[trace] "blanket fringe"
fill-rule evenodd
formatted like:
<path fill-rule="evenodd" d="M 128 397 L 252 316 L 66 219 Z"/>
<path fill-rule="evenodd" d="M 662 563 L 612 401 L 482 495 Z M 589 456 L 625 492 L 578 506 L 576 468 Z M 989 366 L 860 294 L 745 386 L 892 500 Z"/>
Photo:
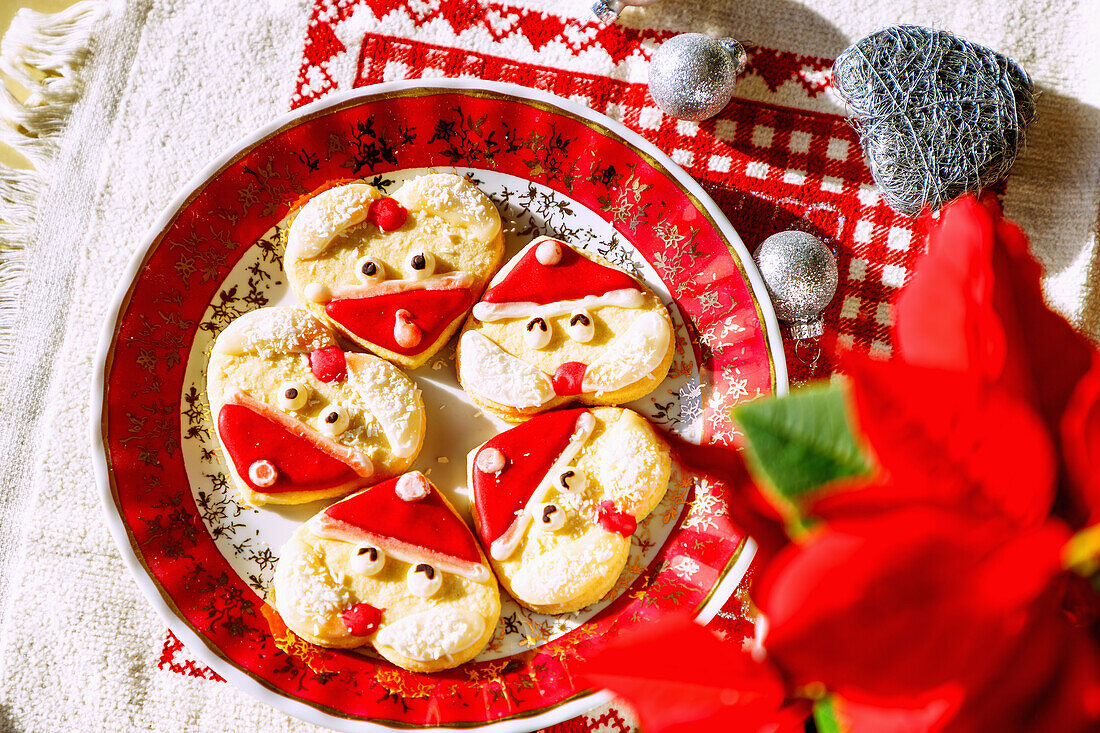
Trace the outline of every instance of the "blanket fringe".
<path fill-rule="evenodd" d="M 18 12 L 0 42 L 0 142 L 13 148 L 30 162 L 31 169 L 13 168 L 0 164 L 0 353 L 7 353 L 18 301 L 26 279 L 24 251 L 34 233 L 38 201 L 56 155 L 56 139 L 67 123 L 73 106 L 79 98 L 82 90 L 78 72 L 89 54 L 93 28 L 106 7 L 104 0 L 83 0 L 56 14 L 43 14 L 26 8 Z M 2 81 L 14 82 L 29 94 L 24 101 L 12 93 Z"/>

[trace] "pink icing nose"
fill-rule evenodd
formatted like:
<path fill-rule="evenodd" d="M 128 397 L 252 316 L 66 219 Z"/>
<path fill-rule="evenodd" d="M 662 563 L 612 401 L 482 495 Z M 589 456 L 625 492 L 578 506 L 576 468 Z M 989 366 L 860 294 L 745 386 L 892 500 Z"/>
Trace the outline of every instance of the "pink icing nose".
<path fill-rule="evenodd" d="M 552 377 L 552 383 L 557 395 L 575 395 L 583 392 L 582 382 L 588 365 L 578 362 L 566 362 L 555 371 Z"/>
<path fill-rule="evenodd" d="M 418 325 L 413 322 L 413 316 L 411 312 L 405 309 L 399 309 L 395 315 L 394 338 L 398 345 L 404 348 L 413 348 L 419 344 L 423 336 L 422 331 Z"/>

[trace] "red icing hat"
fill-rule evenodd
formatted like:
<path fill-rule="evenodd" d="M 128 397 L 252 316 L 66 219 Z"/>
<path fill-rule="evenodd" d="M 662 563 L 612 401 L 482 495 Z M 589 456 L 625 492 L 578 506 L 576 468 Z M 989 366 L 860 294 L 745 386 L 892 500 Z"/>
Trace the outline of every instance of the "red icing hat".
<path fill-rule="evenodd" d="M 372 543 L 402 559 L 432 563 L 448 571 L 478 580 L 487 580 L 489 574 L 482 564 L 482 558 L 476 540 L 468 527 L 443 498 L 439 491 L 416 471 L 380 483 L 327 507 L 314 519 L 312 528 L 318 536 L 357 543 Z M 403 498 L 397 491 L 398 483 L 403 479 L 419 479 L 426 492 L 418 498 Z"/>
<path fill-rule="evenodd" d="M 575 431 L 578 418 L 589 410 L 583 408 L 544 413 L 498 435 L 484 444 L 475 456 L 472 472 L 472 486 L 479 536 L 486 547 L 505 534 L 566 447 Z M 478 457 L 488 450 L 500 451 L 506 461 L 500 471 L 486 472 L 478 467 Z"/>
<path fill-rule="evenodd" d="M 531 245 L 500 282 L 488 289 L 481 300 L 486 303 L 534 303 L 540 305 L 565 301 L 578 300 L 588 296 L 602 296 L 612 291 L 626 289 L 640 290 L 638 283 L 624 272 L 588 259 L 577 252 L 568 244 L 548 238 L 544 238 Z M 539 244 L 555 242 L 560 249 L 560 258 L 552 264 L 543 264 L 538 255 Z"/>

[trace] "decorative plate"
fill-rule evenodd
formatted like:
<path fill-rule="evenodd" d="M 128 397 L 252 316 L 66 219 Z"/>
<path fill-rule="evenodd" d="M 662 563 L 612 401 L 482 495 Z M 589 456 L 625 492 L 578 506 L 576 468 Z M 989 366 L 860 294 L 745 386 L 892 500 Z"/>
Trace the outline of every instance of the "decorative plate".
<path fill-rule="evenodd" d="M 528 612 L 505 597 L 500 625 L 486 650 L 474 661 L 445 673 L 415 675 L 370 655 L 318 649 L 293 636 L 263 601 L 281 546 L 296 526 L 321 508 L 319 504 L 258 510 L 237 503 L 227 482 L 224 460 L 217 448 L 203 385 L 210 347 L 217 334 L 236 316 L 251 309 L 293 301 L 281 269 L 281 234 L 295 201 L 332 179 L 362 178 L 385 190 L 418 171 L 447 170 L 470 176 L 501 210 L 509 255 L 539 234 L 551 234 L 598 253 L 641 278 L 668 303 L 677 331 L 677 354 L 666 382 L 631 406 L 662 427 L 694 440 L 728 440 L 733 433 L 726 414 L 737 401 L 787 388 L 780 337 L 765 289 L 742 242 L 713 202 L 688 175 L 655 147 L 617 123 L 567 100 L 517 86 L 460 80 L 412 81 L 367 87 L 312 103 L 258 131 L 200 173 L 165 211 L 123 279 L 115 313 L 106 325 L 98 357 L 102 372 L 93 394 L 94 445 L 108 522 L 139 584 L 175 634 L 222 677 L 273 706 L 313 722 L 350 732 L 392 729 L 527 731 L 568 719 L 608 699 L 608 694 L 583 688 L 572 670 L 602 636 L 687 608 L 707 620 L 727 601 L 749 564 L 754 547 L 730 524 L 722 494 L 726 489 L 675 470 L 665 499 L 635 533 L 627 569 L 605 599 L 581 612 L 553 617 Z M 429 419 L 426 443 L 416 465 L 461 508 L 469 509 L 463 466 L 467 451 L 505 426 L 477 411 L 456 383 L 452 344 L 412 374 L 424 392 Z"/>

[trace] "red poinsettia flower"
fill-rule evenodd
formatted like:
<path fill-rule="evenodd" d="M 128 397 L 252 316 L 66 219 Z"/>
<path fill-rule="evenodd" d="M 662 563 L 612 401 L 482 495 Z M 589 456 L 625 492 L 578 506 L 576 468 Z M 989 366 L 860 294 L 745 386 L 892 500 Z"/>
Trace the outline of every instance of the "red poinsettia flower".
<path fill-rule="evenodd" d="M 1072 627 L 1091 623 L 1097 616 L 1097 596 L 1090 585 L 1066 573 L 1060 560 L 1069 529 L 1048 515 L 1060 487 L 1059 513 L 1079 528 L 1100 511 L 1100 374 L 1093 366 L 1096 349 L 1042 303 L 1038 269 L 1020 229 L 1003 220 L 995 201 L 970 198 L 949 205 L 930 238 L 929 249 L 897 302 L 897 339 L 902 359 L 884 364 L 846 354 L 840 361 L 851 378 L 854 413 L 883 470 L 867 484 L 836 488 L 808 503 L 805 511 L 823 524 L 803 544 L 786 549 L 763 573 L 754 598 L 773 617 L 768 646 L 782 668 L 837 691 L 852 730 L 1093 730 L 1100 718 L 1100 656 L 1089 632 Z M 832 596 L 824 607 L 811 589 L 817 592 Z M 887 647 L 893 652 L 887 665 L 880 655 Z M 1072 680 L 1058 670 L 1075 670 Z"/>
<path fill-rule="evenodd" d="M 790 724 L 807 709 L 791 699 L 828 690 L 843 730 L 905 733 L 1100 729 L 1100 636 L 1095 628 L 1100 600 L 1086 576 L 1100 570 L 1100 526 L 1072 533 L 1100 520 L 1100 362 L 1096 349 L 1042 302 L 1038 268 L 1021 230 L 1003 219 L 995 200 L 966 197 L 945 208 L 915 275 L 896 303 L 898 360 L 883 363 L 847 354 L 838 359 L 851 380 L 851 415 L 874 458 L 875 471 L 783 497 L 799 514 L 794 518 L 767 505 L 736 450 L 671 442 L 679 458 L 693 468 L 741 488 L 730 498 L 730 515 L 761 543 L 753 599 L 767 619 L 766 660 L 755 660 L 737 650 L 717 651 L 694 631 L 656 641 L 632 642 L 598 661 L 592 679 L 630 697 L 653 730 L 756 730 Z M 639 649 L 659 662 L 641 673 Z M 792 543 L 783 520 L 797 532 Z"/>

